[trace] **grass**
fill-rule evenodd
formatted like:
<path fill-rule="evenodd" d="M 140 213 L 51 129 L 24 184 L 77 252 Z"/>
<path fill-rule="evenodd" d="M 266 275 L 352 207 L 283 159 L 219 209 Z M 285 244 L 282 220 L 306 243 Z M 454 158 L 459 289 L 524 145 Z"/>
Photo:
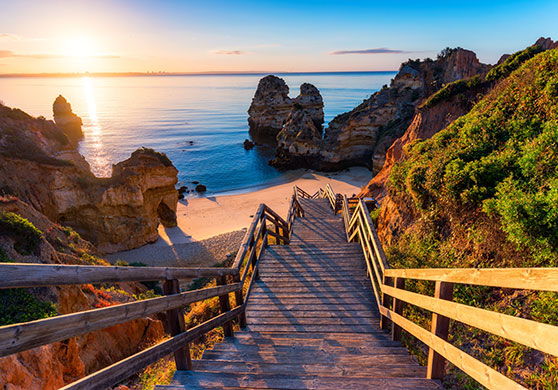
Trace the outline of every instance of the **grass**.
<path fill-rule="evenodd" d="M 14 213 L 4 211 L 0 216 L 0 234 L 8 235 L 14 239 L 14 249 L 22 255 L 28 255 L 36 251 L 43 237 L 43 233 L 38 229 L 28 220 Z"/>
<path fill-rule="evenodd" d="M 481 77 L 477 75 L 469 79 L 463 79 L 452 82 L 445 85 L 439 90 L 428 98 L 424 103 L 420 105 L 420 108 L 429 108 L 433 106 L 442 101 L 447 101 L 454 96 L 455 96 L 479 87 L 483 84 L 482 83 Z"/>
<path fill-rule="evenodd" d="M 54 316 L 58 314 L 56 307 L 53 303 L 41 301 L 36 298 L 26 289 L 4 289 L 0 291 L 0 325 L 6 325 L 31 321 Z"/>

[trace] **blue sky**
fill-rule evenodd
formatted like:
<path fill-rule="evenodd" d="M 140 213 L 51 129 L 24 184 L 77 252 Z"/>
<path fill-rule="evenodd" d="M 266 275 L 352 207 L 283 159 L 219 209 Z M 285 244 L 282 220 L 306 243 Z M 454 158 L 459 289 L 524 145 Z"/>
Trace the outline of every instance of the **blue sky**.
<path fill-rule="evenodd" d="M 356 1 L 110 1 L 40 1 L 20 0 L 3 3 L 0 18 L 0 73 L 96 71 L 285 71 L 370 70 L 392 70 L 408 58 L 434 57 L 444 47 L 461 46 L 475 51 L 483 62 L 495 62 L 501 54 L 517 51 L 531 44 L 541 35 L 558 39 L 558 1 L 459 1 L 402 1 L 398 2 Z M 331 54 L 336 52 L 349 52 L 349 54 Z"/>

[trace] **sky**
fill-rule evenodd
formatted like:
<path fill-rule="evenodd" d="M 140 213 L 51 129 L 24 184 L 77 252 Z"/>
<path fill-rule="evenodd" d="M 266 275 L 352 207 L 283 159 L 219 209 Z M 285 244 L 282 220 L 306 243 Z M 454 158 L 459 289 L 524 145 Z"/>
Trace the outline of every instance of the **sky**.
<path fill-rule="evenodd" d="M 434 57 L 445 47 L 461 47 L 475 51 L 482 62 L 494 64 L 503 53 L 512 53 L 533 44 L 540 35 L 558 40 L 558 0 L 502 1 L 380 1 L 263 1 L 212 1 L 82 0 L 62 1 L 0 0 L 0 73 L 149 72 L 251 72 L 376 71 L 398 69 L 400 63 L 408 59 Z"/>

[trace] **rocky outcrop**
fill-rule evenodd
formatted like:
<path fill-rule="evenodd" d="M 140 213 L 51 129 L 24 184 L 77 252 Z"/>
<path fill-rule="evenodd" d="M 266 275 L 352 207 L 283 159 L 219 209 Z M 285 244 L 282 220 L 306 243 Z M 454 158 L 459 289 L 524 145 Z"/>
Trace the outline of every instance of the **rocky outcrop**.
<path fill-rule="evenodd" d="M 106 253 L 135 248 L 158 239 L 157 228 L 160 223 L 169 227 L 176 226 L 176 210 L 178 194 L 174 186 L 177 181 L 177 170 L 166 156 L 149 149 L 139 149 L 127 160 L 114 166 L 111 178 L 97 178 L 92 174 L 86 161 L 75 149 L 64 132 L 52 122 L 31 117 L 21 111 L 0 106 L 0 191 L 16 195 L 52 220 L 72 227 L 84 237 L 96 244 L 102 252 Z"/>
<path fill-rule="evenodd" d="M 276 137 L 283 127 L 292 109 L 294 104 L 307 110 L 314 123 L 317 128 L 321 129 L 324 120 L 323 107 L 323 100 L 317 88 L 311 84 L 305 83 L 300 86 L 300 95 L 294 99 L 289 98 L 289 89 L 284 80 L 273 75 L 268 75 L 261 79 L 258 86 L 250 107 L 248 111 L 249 115 L 248 119 L 251 137 L 258 142 L 270 142 L 275 143 Z"/>
<path fill-rule="evenodd" d="M 0 388 L 15 390 L 38 389 L 54 390 L 137 352 L 152 342 L 160 340 L 164 335 L 162 322 L 154 318 L 144 318 L 108 328 L 81 336 L 0 358 Z M 51 221 L 29 205 L 13 197 L 0 196 L 0 213 L 14 213 L 26 219 L 42 232 L 41 238 L 31 253 L 22 254 L 18 252 L 16 242 L 21 231 L 10 232 L 3 228 L 0 232 L 0 248 L 4 257 L 11 261 L 29 263 L 56 264 L 93 264 L 100 265 L 104 261 L 95 256 L 96 251 L 93 245 Z M 30 289 L 26 290 L 34 299 L 55 304 L 58 314 L 67 314 L 112 304 L 134 301 L 133 295 L 146 292 L 146 288 L 140 284 L 130 283 L 122 283 L 110 288 L 99 288 L 89 285 Z M 25 307 L 17 308 L 24 311 L 29 309 Z M 2 306 L 2 310 L 10 309 Z"/>
<path fill-rule="evenodd" d="M 387 194 L 386 183 L 396 162 L 400 160 L 404 155 L 404 150 L 405 146 L 417 140 L 429 139 L 456 119 L 465 114 L 471 109 L 477 95 L 485 92 L 485 86 L 479 84 L 479 86 L 459 95 L 456 95 L 447 100 L 441 101 L 431 107 L 424 107 L 418 108 L 411 123 L 403 135 L 394 141 L 388 149 L 386 154 L 385 161 L 381 169 L 357 196 L 362 197 L 373 197 L 380 202 Z"/>
<path fill-rule="evenodd" d="M 325 130 L 320 153 L 311 158 L 294 154 L 289 155 L 288 147 L 282 146 L 274 163 L 277 165 L 290 168 L 299 168 L 303 166 L 323 170 L 336 170 L 353 165 L 363 165 L 371 168 L 377 173 L 383 165 L 387 150 L 395 140 L 402 135 L 412 121 L 417 105 L 425 98 L 441 88 L 445 84 L 460 79 L 486 73 L 491 66 L 480 63 L 474 52 L 462 49 L 445 49 L 436 60 L 412 61 L 403 64 L 390 85 L 377 92 L 351 111 L 340 115 L 333 119 Z"/>
<path fill-rule="evenodd" d="M 73 112 L 71 106 L 63 96 L 59 95 L 55 100 L 53 104 L 53 114 L 56 125 L 60 127 L 72 142 L 76 142 L 84 136 L 82 129 L 82 119 Z"/>

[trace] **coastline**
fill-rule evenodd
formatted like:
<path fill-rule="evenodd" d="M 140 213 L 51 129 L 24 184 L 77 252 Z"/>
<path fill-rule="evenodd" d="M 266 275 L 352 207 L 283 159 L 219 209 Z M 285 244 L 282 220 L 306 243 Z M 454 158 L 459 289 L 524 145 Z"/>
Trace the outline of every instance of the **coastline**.
<path fill-rule="evenodd" d="M 111 262 L 118 260 L 141 262 L 151 265 L 186 266 L 211 266 L 226 259 L 227 253 L 233 253 L 237 250 L 244 233 L 260 203 L 265 203 L 285 219 L 295 184 L 311 194 L 330 182 L 335 191 L 350 196 L 359 192 L 362 186 L 367 183 L 373 175 L 367 168 L 355 167 L 343 171 L 327 173 L 302 169 L 291 171 L 279 182 L 265 187 L 260 186 L 241 193 L 224 193 L 214 196 L 187 198 L 179 201 L 177 211 L 178 227 L 166 228 L 159 226 L 159 239 L 154 243 L 127 251 L 114 253 L 106 256 Z M 200 256 L 199 244 L 205 247 L 219 248 L 215 250 L 204 250 L 204 256 Z"/>

